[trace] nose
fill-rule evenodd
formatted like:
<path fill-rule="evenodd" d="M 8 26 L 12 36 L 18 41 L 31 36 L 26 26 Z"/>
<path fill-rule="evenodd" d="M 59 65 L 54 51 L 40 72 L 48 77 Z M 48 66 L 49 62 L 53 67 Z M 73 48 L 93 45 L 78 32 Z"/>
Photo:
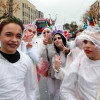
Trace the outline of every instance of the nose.
<path fill-rule="evenodd" d="M 85 45 L 84 43 L 84 47 L 86 48 L 90 48 L 90 43 L 88 41 Z"/>
<path fill-rule="evenodd" d="M 44 35 L 44 37 L 47 37 L 48 33 L 46 32 Z"/>
<path fill-rule="evenodd" d="M 14 35 L 11 40 L 14 42 L 18 41 L 18 40 Z"/>

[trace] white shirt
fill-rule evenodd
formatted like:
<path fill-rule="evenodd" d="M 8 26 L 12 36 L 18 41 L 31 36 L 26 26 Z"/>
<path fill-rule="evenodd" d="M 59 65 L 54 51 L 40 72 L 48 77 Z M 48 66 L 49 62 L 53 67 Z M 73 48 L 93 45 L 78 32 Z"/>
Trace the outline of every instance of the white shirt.
<path fill-rule="evenodd" d="M 71 65 L 67 71 L 67 73 L 64 78 L 63 83 L 62 83 L 60 91 L 61 95 L 61 100 L 96 100 L 97 95 L 99 90 L 100 82 L 100 60 L 98 60 L 94 61 L 89 59 L 85 54 L 86 53 L 82 53 Z M 98 99 L 100 100 L 100 98 Z"/>
<path fill-rule="evenodd" d="M 20 59 L 15 63 L 11 63 L 8 61 L 0 54 L 0 100 L 39 100 L 39 91 L 37 78 L 36 69 L 37 68 L 33 67 L 33 64 L 31 60 L 28 56 L 21 52 L 20 53 Z"/>

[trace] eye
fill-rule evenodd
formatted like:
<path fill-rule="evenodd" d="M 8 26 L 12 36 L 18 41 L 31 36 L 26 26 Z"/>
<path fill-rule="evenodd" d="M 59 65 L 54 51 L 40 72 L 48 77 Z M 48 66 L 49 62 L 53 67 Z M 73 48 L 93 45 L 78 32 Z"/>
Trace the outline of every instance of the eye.
<path fill-rule="evenodd" d="M 22 36 L 22 34 L 18 34 L 17 37 L 17 38 L 21 38 Z"/>
<path fill-rule="evenodd" d="M 85 40 L 84 39 L 83 43 L 86 44 L 89 42 L 93 45 L 95 44 L 91 41 Z"/>
<path fill-rule="evenodd" d="M 30 32 L 32 32 L 32 30 L 30 29 L 27 30 Z"/>
<path fill-rule="evenodd" d="M 54 41 L 56 41 L 56 38 L 54 38 Z"/>
<path fill-rule="evenodd" d="M 44 35 L 46 32 L 43 32 Z"/>
<path fill-rule="evenodd" d="M 89 42 L 86 40 L 84 40 L 83 43 L 86 44 Z"/>
<path fill-rule="evenodd" d="M 47 33 L 50 33 L 50 31 L 47 31 Z"/>
<path fill-rule="evenodd" d="M 7 38 L 8 37 L 12 36 L 12 33 L 8 32 L 6 34 Z"/>
<path fill-rule="evenodd" d="M 34 34 L 37 32 L 33 31 L 33 35 Z"/>
<path fill-rule="evenodd" d="M 59 41 L 61 38 L 62 37 L 58 37 Z"/>

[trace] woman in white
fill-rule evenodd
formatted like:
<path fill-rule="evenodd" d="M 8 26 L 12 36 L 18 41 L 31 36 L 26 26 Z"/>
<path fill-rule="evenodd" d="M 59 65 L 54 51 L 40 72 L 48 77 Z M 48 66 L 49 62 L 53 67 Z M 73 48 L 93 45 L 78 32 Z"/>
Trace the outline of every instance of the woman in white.
<path fill-rule="evenodd" d="M 67 44 L 66 38 L 63 34 L 63 32 L 59 30 L 59 31 L 56 30 L 53 37 L 54 46 L 53 44 L 54 48 L 55 54 L 52 58 L 52 66 L 50 66 L 54 68 L 49 70 L 52 72 L 50 73 L 47 79 L 48 86 L 48 90 L 50 98 L 50 100 L 60 100 L 59 92 L 61 83 L 62 81 L 59 79 L 57 74 L 58 74 L 61 69 L 65 69 L 64 68 L 66 64 L 66 61 L 67 55 L 69 52 L 68 48 L 66 46 L 66 42 Z M 53 69 L 54 71 L 55 72 L 52 71 Z M 60 66 L 60 70 L 59 68 Z"/>
<path fill-rule="evenodd" d="M 26 54 L 32 59 L 33 63 L 33 67 L 34 73 L 36 73 L 38 76 L 36 68 L 36 64 L 39 60 L 38 50 L 38 46 L 35 40 L 36 40 L 37 36 L 37 27 L 36 26 L 32 24 L 27 24 L 29 25 L 26 25 L 24 30 L 21 43 L 18 49 L 22 51 L 22 52 Z M 39 88 L 37 88 L 36 91 L 36 93 L 39 93 Z M 38 80 L 37 78 L 36 82 Z M 38 87 L 38 84 L 37 85 Z"/>
<path fill-rule="evenodd" d="M 98 27 L 89 26 L 81 35 L 80 35 L 76 38 L 83 41 L 83 49 L 84 49 L 78 57 L 78 58 L 74 60 L 74 61 L 70 66 L 68 69 L 61 86 L 60 90 L 61 100 L 100 100 L 100 28 Z"/>
<path fill-rule="evenodd" d="M 82 49 L 82 42 L 78 40 L 77 42 L 77 39 L 75 39 L 72 44 L 71 48 L 69 48 L 69 51 L 71 52 L 68 53 L 65 67 L 62 68 L 60 65 L 60 60 L 57 60 L 56 64 L 57 62 L 59 65 L 60 66 L 56 66 L 55 69 L 55 77 L 58 79 L 63 80 L 64 77 L 66 73 L 68 68 L 70 65 L 80 53 Z M 67 50 L 66 48 L 65 50 Z M 78 35 L 77 34 L 77 36 L 78 36 Z"/>
<path fill-rule="evenodd" d="M 39 60 L 38 50 L 38 46 L 36 41 L 37 35 L 37 29 L 36 25 L 31 24 L 27 24 L 29 25 L 26 25 L 23 33 L 23 36 L 19 49 L 23 52 L 27 54 L 31 57 L 33 58 L 31 59 L 35 62 L 33 63 L 37 63 Z M 31 48 L 32 48 L 32 49 L 31 50 Z M 32 53 L 31 54 L 31 52 L 32 52 Z"/>

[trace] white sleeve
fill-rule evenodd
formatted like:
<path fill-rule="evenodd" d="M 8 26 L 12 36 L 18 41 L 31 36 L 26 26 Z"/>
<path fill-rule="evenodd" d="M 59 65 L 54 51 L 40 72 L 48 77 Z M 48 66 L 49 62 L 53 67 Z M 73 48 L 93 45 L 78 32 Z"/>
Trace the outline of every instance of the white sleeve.
<path fill-rule="evenodd" d="M 28 64 L 27 69 L 27 73 L 25 77 L 25 87 L 27 98 L 27 100 L 40 100 L 39 89 L 38 83 L 37 74 L 36 67 L 34 66 L 33 65 L 32 61 L 29 57 L 29 60 L 27 59 L 29 62 L 30 63 L 26 62 L 28 63 L 27 66 Z"/>
<path fill-rule="evenodd" d="M 40 56 L 38 48 L 38 44 L 37 43 L 33 45 L 32 48 L 27 49 L 27 53 L 34 62 L 35 64 L 38 63 L 38 62 L 40 58 Z"/>
<path fill-rule="evenodd" d="M 66 71 L 66 69 L 61 67 L 60 68 L 59 72 L 56 72 L 55 70 L 55 77 L 60 80 L 64 80 L 63 79 L 65 75 Z"/>
<path fill-rule="evenodd" d="M 25 42 L 22 40 L 20 45 L 18 49 L 24 53 L 28 52 L 27 51 L 27 47 L 26 49 L 27 42 Z"/>
<path fill-rule="evenodd" d="M 60 94 L 61 100 L 78 100 L 76 96 L 76 89 L 77 75 L 77 65 L 75 63 L 77 62 L 73 62 L 69 68 L 68 69 L 63 81 L 61 86 L 60 89 Z"/>
<path fill-rule="evenodd" d="M 45 49 L 46 49 L 46 45 L 43 44 L 43 40 L 41 39 L 42 40 L 38 41 L 38 51 L 40 56 L 42 56 Z"/>
<path fill-rule="evenodd" d="M 54 55 L 54 51 L 55 52 L 54 48 L 54 44 L 52 43 L 53 44 L 49 44 L 47 45 L 48 51 L 48 55 L 51 59 Z"/>

